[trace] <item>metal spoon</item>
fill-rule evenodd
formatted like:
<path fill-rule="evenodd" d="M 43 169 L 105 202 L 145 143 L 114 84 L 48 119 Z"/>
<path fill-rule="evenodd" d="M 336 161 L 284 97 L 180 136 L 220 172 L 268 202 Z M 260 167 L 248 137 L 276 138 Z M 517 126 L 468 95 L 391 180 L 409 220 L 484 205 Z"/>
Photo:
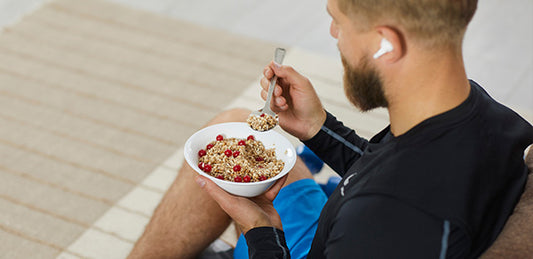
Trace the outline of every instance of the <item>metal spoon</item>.
<path fill-rule="evenodd" d="M 263 117 L 267 115 L 274 117 L 276 120 L 276 124 L 272 128 L 277 125 L 277 115 L 270 109 L 270 105 L 277 78 L 275 74 L 272 79 L 271 78 L 270 83 L 266 100 L 265 105 L 263 108 L 256 111 L 251 112 L 250 116 L 254 116 Z M 285 49 L 281 48 L 276 48 L 274 57 L 274 61 L 278 64 L 282 64 L 285 54 Z M 269 128 L 265 130 L 270 130 L 271 128 Z M 251 128 L 255 129 L 254 127 Z"/>

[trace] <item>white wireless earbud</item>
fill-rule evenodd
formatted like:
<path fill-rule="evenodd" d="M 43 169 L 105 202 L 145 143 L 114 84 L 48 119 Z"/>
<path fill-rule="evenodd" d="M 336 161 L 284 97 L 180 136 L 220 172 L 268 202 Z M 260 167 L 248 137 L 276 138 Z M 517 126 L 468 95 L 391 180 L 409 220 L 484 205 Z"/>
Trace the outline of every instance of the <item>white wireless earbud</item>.
<path fill-rule="evenodd" d="M 383 38 L 382 37 L 380 49 L 374 54 L 373 58 L 376 59 L 387 53 L 392 51 L 393 50 L 393 46 L 387 39 Z"/>

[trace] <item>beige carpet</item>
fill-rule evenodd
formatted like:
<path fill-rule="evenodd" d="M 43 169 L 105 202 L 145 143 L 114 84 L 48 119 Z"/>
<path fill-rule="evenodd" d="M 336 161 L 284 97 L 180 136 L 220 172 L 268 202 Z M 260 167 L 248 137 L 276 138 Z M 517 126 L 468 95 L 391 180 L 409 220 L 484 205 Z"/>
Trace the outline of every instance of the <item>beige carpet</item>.
<path fill-rule="evenodd" d="M 271 59 L 275 45 L 128 8 L 100 0 L 56 0 L 47 4 L 0 34 L 0 258 L 106 258 L 124 258 L 140 235 L 163 194 L 172 181 L 183 160 L 181 149 L 185 140 L 219 110 L 233 107 L 258 108 L 262 104 L 258 89 L 258 79 L 264 66 Z M 370 137 L 388 124 L 388 115 L 384 109 L 359 114 L 346 100 L 341 86 L 342 70 L 340 60 L 289 47 L 285 62 L 310 78 L 326 108 L 364 137 Z M 319 182 L 326 181 L 333 172 L 328 167 L 315 177 Z M 530 122 L 532 113 L 522 113 Z"/>
<path fill-rule="evenodd" d="M 274 45 L 135 10 L 98 0 L 58 0 L 49 3 L 0 34 L 0 258 L 54 258 L 63 252 L 106 212 L 135 187 L 141 185 L 142 180 L 180 147 L 191 133 L 223 107 L 227 106 L 248 86 L 254 81 L 272 56 Z M 145 185 L 148 190 L 158 193 L 163 191 Z"/>

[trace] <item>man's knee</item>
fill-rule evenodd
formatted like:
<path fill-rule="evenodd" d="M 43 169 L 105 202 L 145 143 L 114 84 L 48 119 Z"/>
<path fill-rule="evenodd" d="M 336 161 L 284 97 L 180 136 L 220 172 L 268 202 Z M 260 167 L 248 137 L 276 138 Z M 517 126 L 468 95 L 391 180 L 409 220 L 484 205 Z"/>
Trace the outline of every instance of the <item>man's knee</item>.
<path fill-rule="evenodd" d="M 247 109 L 241 108 L 231 108 L 233 109 L 226 110 L 218 114 L 212 119 L 209 121 L 207 125 L 211 125 L 220 123 L 229 122 L 245 122 L 251 111 Z"/>

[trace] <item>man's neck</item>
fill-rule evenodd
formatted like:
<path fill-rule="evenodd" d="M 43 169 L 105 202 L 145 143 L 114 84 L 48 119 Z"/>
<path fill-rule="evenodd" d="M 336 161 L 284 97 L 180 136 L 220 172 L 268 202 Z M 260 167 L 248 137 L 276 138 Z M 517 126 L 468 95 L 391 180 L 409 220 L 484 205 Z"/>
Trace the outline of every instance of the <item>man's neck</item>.
<path fill-rule="evenodd" d="M 405 60 L 403 64 L 399 64 L 398 68 L 394 72 L 394 79 L 390 80 L 386 91 L 389 102 L 388 108 L 391 126 L 391 131 L 393 135 L 398 136 L 403 134 L 424 120 L 452 109 L 458 106 L 468 97 L 470 90 L 470 86 L 465 71 L 461 53 L 454 53 L 450 51 L 447 56 L 443 53 L 438 55 L 412 56 Z"/>

